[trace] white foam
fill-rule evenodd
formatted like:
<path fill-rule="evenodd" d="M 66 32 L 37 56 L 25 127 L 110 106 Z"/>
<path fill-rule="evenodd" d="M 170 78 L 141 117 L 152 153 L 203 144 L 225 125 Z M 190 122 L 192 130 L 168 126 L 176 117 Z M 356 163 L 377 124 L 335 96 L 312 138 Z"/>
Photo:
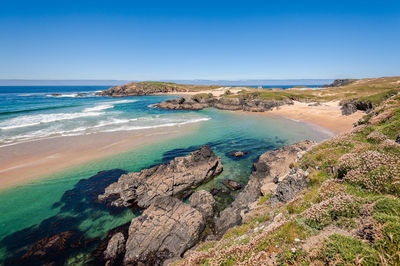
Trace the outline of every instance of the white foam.
<path fill-rule="evenodd" d="M 46 114 L 30 115 L 22 116 L 6 120 L 0 123 L 0 130 L 6 130 L 25 127 L 33 126 L 62 120 L 67 120 L 79 118 L 84 117 L 99 116 L 105 113 L 102 112 L 84 112 L 80 113 L 60 113 Z"/>
<path fill-rule="evenodd" d="M 107 103 L 113 104 L 117 104 L 130 103 L 136 102 L 139 100 L 120 100 L 116 101 L 112 101 Z"/>
<path fill-rule="evenodd" d="M 65 98 L 72 97 L 76 97 L 79 95 L 76 93 L 70 93 L 72 94 L 67 94 L 53 95 L 49 94 L 45 96 L 50 97 L 64 98 L 67 97 Z"/>
<path fill-rule="evenodd" d="M 84 109 L 83 112 L 93 112 L 100 111 L 112 108 L 115 106 L 111 104 L 99 104 L 101 105 L 97 105 L 93 107 L 87 108 Z"/>
<path fill-rule="evenodd" d="M 164 127 L 168 127 L 179 126 L 187 124 L 196 123 L 198 122 L 210 120 L 210 118 L 199 118 L 197 119 L 193 119 L 185 121 L 179 122 L 174 122 L 162 124 L 154 125 L 149 125 L 137 126 L 139 125 L 133 126 L 124 126 L 118 127 L 111 129 L 105 130 L 102 132 L 107 132 L 126 131 L 136 130 L 145 129 L 150 129 Z"/>

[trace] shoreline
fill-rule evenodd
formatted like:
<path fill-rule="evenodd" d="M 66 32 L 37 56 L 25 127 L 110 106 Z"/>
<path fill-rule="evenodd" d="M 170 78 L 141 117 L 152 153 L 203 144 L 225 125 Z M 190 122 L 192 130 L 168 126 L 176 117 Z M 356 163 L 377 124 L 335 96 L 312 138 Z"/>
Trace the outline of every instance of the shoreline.
<path fill-rule="evenodd" d="M 106 132 L 87 135 L 54 137 L 0 146 L 0 191 L 39 179 L 88 162 L 132 150 L 140 146 L 175 137 L 194 129 L 197 125 L 186 125 L 177 127 L 164 127 L 161 133 L 159 129 L 146 129 L 131 131 Z M 359 111 L 349 116 L 342 116 L 338 102 L 329 102 L 314 106 L 300 102 L 296 102 L 292 105 L 285 105 L 267 112 L 260 112 L 233 111 L 236 113 L 257 114 L 284 118 L 304 123 L 318 131 L 331 137 L 352 129 L 352 124 L 362 117 L 364 113 Z"/>
<path fill-rule="evenodd" d="M 316 126 L 331 132 L 335 135 L 349 131 L 353 128 L 353 123 L 356 122 L 366 114 L 362 111 L 358 111 L 353 114 L 346 116 L 341 114 L 340 106 L 338 101 L 334 101 L 322 103 L 319 105 L 310 105 L 310 103 L 304 103 L 295 101 L 293 105 L 284 105 L 269 111 L 263 113 L 264 115 L 282 117 L 306 123 L 312 126 Z"/>
<path fill-rule="evenodd" d="M 196 125 L 185 125 L 177 127 L 164 127 L 161 133 L 159 129 L 146 129 L 130 131 L 107 132 L 76 136 L 63 136 L 37 140 L 28 141 L 0 147 L 0 191 L 15 187 L 27 183 L 44 178 L 52 174 L 56 173 L 96 160 L 105 158 L 120 153 L 127 152 L 141 146 L 176 137 L 196 129 Z"/>

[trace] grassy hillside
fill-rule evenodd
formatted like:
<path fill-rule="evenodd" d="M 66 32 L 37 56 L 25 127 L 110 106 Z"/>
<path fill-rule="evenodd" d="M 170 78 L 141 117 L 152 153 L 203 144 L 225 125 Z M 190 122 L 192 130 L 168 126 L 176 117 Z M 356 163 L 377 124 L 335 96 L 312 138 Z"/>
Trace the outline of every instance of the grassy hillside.
<path fill-rule="evenodd" d="M 365 116 L 363 122 L 350 132 L 335 137 L 314 147 L 308 152 L 292 167 L 310 171 L 308 188 L 286 204 L 272 205 L 267 194 L 259 199 L 257 208 L 252 211 L 242 225 L 230 229 L 220 240 L 203 242 L 196 250 L 186 255 L 185 260 L 176 264 L 183 265 L 264 265 L 276 263 L 280 264 L 347 265 L 361 264 L 366 265 L 400 265 L 400 144 L 395 142 L 400 132 L 400 93 L 385 100 L 388 92 L 399 86 L 399 78 L 385 78 L 387 79 L 361 80 L 344 87 L 330 88 L 312 97 L 334 97 L 327 94 L 331 93 L 342 99 L 355 97 L 369 99 L 378 105 L 373 112 Z"/>
<path fill-rule="evenodd" d="M 188 85 L 180 84 L 169 82 L 147 81 L 143 82 L 134 82 L 123 85 L 121 85 L 127 88 L 133 87 L 142 89 L 147 90 L 149 90 L 161 88 L 174 88 L 179 89 L 183 91 L 193 91 L 193 92 L 205 90 L 210 90 L 215 89 L 220 87 L 221 86 L 197 85 Z"/>
<path fill-rule="evenodd" d="M 266 89 L 262 90 L 251 88 L 247 88 L 237 95 L 230 95 L 226 97 L 257 98 L 267 100 L 281 100 L 288 99 L 300 101 L 329 101 L 336 100 L 340 101 L 351 100 L 355 100 L 368 101 L 375 105 L 377 105 L 387 98 L 400 90 L 400 77 L 390 77 L 386 78 L 378 78 L 357 80 L 345 86 L 337 87 L 331 87 L 320 90 L 294 90 L 274 91 Z"/>

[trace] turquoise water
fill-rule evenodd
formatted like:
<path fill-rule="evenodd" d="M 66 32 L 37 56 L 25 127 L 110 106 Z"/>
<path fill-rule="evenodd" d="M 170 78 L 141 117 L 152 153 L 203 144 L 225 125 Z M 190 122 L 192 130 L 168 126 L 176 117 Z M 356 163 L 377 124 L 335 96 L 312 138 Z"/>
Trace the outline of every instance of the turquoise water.
<path fill-rule="evenodd" d="M 25 107 L 14 108 L 17 112 L 4 114 L 4 108 L 0 117 L 0 135 L 4 146 L 27 139 L 10 139 L 14 136 L 28 136 L 34 139 L 49 136 L 39 136 L 36 131 L 51 133 L 56 127 L 58 131 L 50 136 L 56 136 L 61 131 L 72 130 L 85 127 L 84 131 L 75 130 L 73 134 L 92 134 L 98 131 L 134 130 L 136 128 L 154 128 L 155 132 L 166 126 L 176 126 L 182 124 L 192 123 L 198 126 L 181 135 L 140 147 L 134 150 L 99 160 L 52 175 L 35 182 L 0 192 L 0 259 L 23 254 L 27 247 L 39 239 L 72 229 L 77 230 L 87 238 L 104 237 L 108 230 L 127 222 L 140 212 L 133 213 L 128 210 L 112 210 L 94 200 L 106 185 L 114 181 L 124 172 L 138 171 L 156 164 L 168 161 L 177 156 L 182 156 L 207 143 L 222 160 L 224 172 L 200 188 L 202 189 L 225 188 L 221 181 L 227 178 L 236 180 L 245 185 L 251 172 L 252 164 L 262 152 L 306 139 L 321 140 L 329 136 L 300 122 L 257 114 L 239 114 L 228 111 L 209 109 L 196 112 L 159 110 L 147 106 L 171 97 L 163 96 L 132 97 L 120 99 L 113 99 L 93 96 L 92 92 L 100 88 L 89 89 L 86 97 L 52 97 L 46 92 L 35 92 L 41 94 L 22 96 L 6 93 L 9 102 L 25 100 Z M 74 118 L 50 121 L 46 120 L 34 125 L 28 125 L 7 129 L 3 129 L 17 124 L 12 119 L 23 116 L 25 125 L 38 117 L 49 117 L 54 114 L 85 113 L 88 108 L 95 108 L 103 114 L 92 116 L 78 116 Z M 231 193 L 225 197 L 217 197 L 219 211 L 231 202 L 236 193 Z M 236 150 L 249 151 L 249 154 L 242 159 L 231 158 L 228 153 Z M 90 251 L 90 247 L 79 254 L 70 255 L 83 261 Z M 120 119 L 126 122 L 105 125 L 105 121 L 114 121 Z M 67 92 L 62 91 L 65 95 L 80 91 L 76 87 Z M 44 109 L 33 111 L 23 112 L 27 109 Z M 55 109 L 45 109 L 50 106 L 59 106 Z M 15 130 L 13 135 L 6 130 Z M 41 108 L 35 101 L 41 102 Z"/>

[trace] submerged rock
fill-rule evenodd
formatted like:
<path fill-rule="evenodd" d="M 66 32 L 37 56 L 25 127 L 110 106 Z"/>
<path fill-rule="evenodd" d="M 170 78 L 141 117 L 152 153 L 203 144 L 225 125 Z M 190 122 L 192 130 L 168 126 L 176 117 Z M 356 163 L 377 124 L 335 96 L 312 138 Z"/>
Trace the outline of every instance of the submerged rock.
<path fill-rule="evenodd" d="M 230 152 L 229 155 L 236 158 L 240 158 L 243 157 L 243 156 L 248 154 L 248 152 L 238 151 L 233 151 L 235 152 Z"/>
<path fill-rule="evenodd" d="M 66 231 L 61 233 L 48 237 L 42 239 L 38 241 L 20 258 L 16 260 L 13 264 L 22 265 L 38 265 L 49 264 L 60 265 L 64 262 L 66 250 L 77 250 L 85 245 L 84 241 L 83 236 L 80 232 L 74 231 Z"/>
<path fill-rule="evenodd" d="M 221 235 L 232 226 L 241 224 L 243 218 L 241 214 L 245 214 L 249 209 L 249 205 L 257 201 L 264 191 L 265 194 L 273 194 L 287 175 L 291 166 L 298 158 L 299 153 L 307 150 L 316 143 L 307 140 L 287 146 L 271 151 L 269 151 L 261 155 L 253 167 L 254 168 L 248 183 L 243 190 L 238 195 L 231 205 L 220 213 L 220 217 L 216 221 L 216 230 L 219 235 Z M 281 185 L 282 192 L 286 186 Z"/>
<path fill-rule="evenodd" d="M 173 196 L 181 199 L 191 194 L 194 188 L 207 181 L 222 172 L 223 169 L 220 157 L 217 157 L 211 149 L 207 146 L 202 146 L 199 150 L 195 151 L 184 157 L 177 157 L 168 163 L 155 166 L 149 169 L 146 169 L 139 172 L 122 175 L 117 182 L 112 184 L 105 189 L 105 193 L 99 196 L 99 200 L 103 201 L 114 197 L 113 205 L 132 207 L 137 206 L 141 208 L 146 208 L 159 197 L 168 196 Z"/>
<path fill-rule="evenodd" d="M 187 250 L 195 245 L 205 227 L 205 220 L 201 212 L 189 205 L 184 203 L 176 198 L 167 196 L 158 198 L 153 202 L 149 208 L 144 211 L 142 216 L 133 219 L 129 229 L 129 237 L 126 244 L 126 251 L 124 259 L 124 263 L 130 265 L 135 265 L 141 263 L 148 265 L 161 265 L 167 259 L 175 257 L 179 257 Z"/>
<path fill-rule="evenodd" d="M 231 190 L 234 191 L 239 189 L 243 187 L 242 186 L 239 182 L 229 179 L 225 179 L 227 180 L 223 180 L 222 183 Z"/>

